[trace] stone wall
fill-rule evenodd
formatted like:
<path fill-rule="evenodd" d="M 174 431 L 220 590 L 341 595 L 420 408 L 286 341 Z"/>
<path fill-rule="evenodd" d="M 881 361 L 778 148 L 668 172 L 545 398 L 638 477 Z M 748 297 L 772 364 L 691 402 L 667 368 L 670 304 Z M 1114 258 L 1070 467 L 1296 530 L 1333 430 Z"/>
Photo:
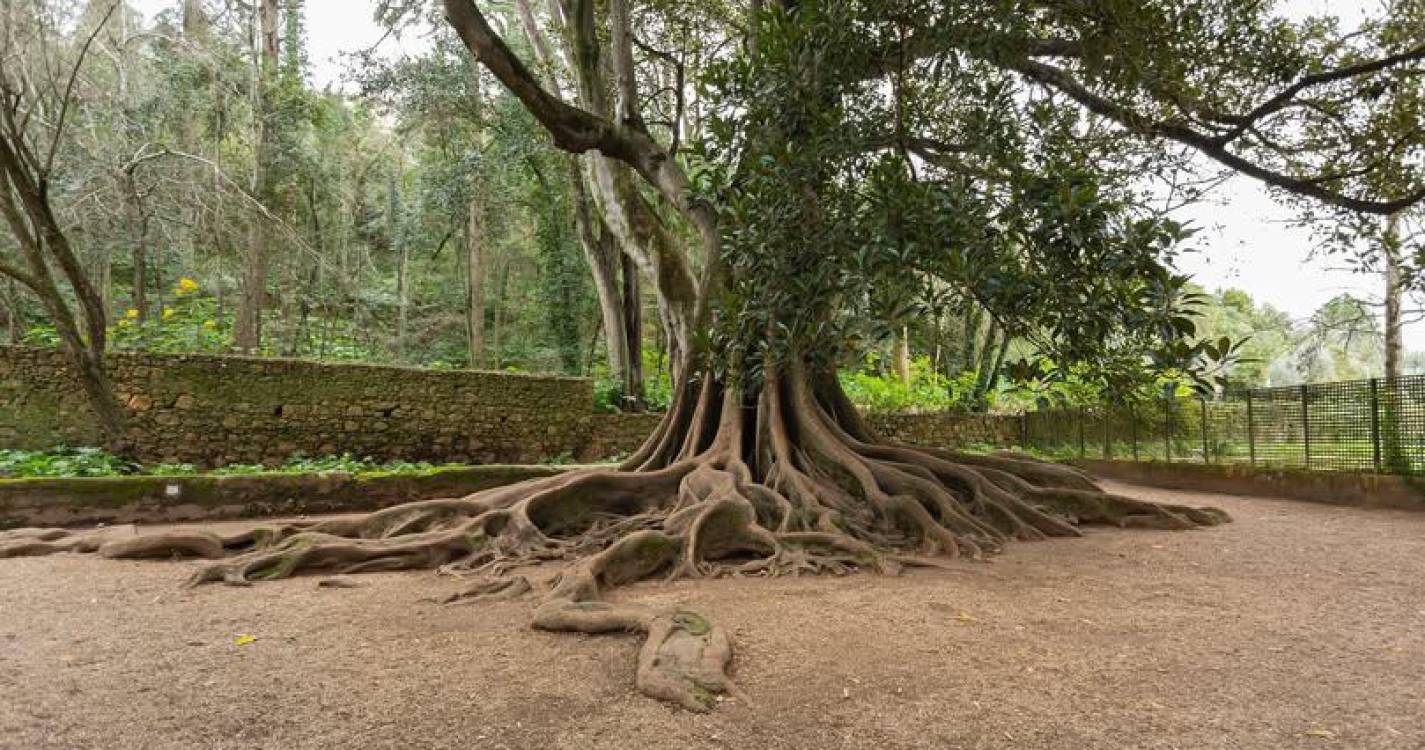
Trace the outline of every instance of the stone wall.
<path fill-rule="evenodd" d="M 627 457 L 634 452 L 655 429 L 662 415 L 658 413 L 601 413 L 594 416 L 588 441 L 574 456 L 585 461 Z"/>
<path fill-rule="evenodd" d="M 215 521 L 224 519 L 367 511 L 413 501 L 463 496 L 480 490 L 565 472 L 565 467 L 530 465 L 486 465 L 437 469 L 415 473 L 378 473 L 355 475 L 344 473 L 295 474 L 269 473 L 246 475 L 139 476 L 0 479 L 0 529 L 107 524 L 163 524 Z"/>
<path fill-rule="evenodd" d="M 346 452 L 375 458 L 483 463 L 500 462 L 538 462 L 578 453 L 591 428 L 592 384 L 584 379 L 466 371 L 446 372 L 393 367 L 237 357 L 112 353 L 107 361 L 119 395 L 130 414 L 130 433 L 141 461 L 192 463 L 207 466 L 229 463 L 279 462 L 296 451 L 312 456 Z M 0 447 L 43 448 L 60 444 L 87 445 L 99 443 L 99 434 L 65 356 L 60 351 L 0 346 Z"/>
<path fill-rule="evenodd" d="M 942 448 L 953 447 L 986 446 L 997 448 L 1006 448 L 1018 445 L 1021 439 L 1021 418 L 1017 415 L 936 413 L 915 414 L 867 414 L 867 420 L 871 427 L 888 437 L 904 443 Z"/>
<path fill-rule="evenodd" d="M 279 463 L 295 452 L 313 456 L 347 453 L 376 458 L 468 463 L 541 462 L 557 459 L 592 461 L 631 454 L 658 423 L 658 414 L 593 414 L 591 382 L 584 379 L 468 371 L 445 372 L 396 367 L 221 356 L 126 353 L 109 354 L 108 363 L 120 397 L 130 412 L 130 432 L 141 461 L 217 465 L 232 463 Z M 99 432 L 61 351 L 0 346 L 0 448 L 42 448 L 99 444 Z M 873 414 L 867 418 L 877 430 L 904 442 L 945 447 L 970 445 L 1013 446 L 1019 439 L 1019 419 L 1011 416 L 934 414 Z"/>
<path fill-rule="evenodd" d="M 886 437 L 905 443 L 937 447 L 987 446 L 997 448 L 1009 448 L 1019 444 L 1021 431 L 1019 415 L 928 413 L 924 414 L 869 414 L 866 419 L 871 426 Z M 575 453 L 582 461 L 613 456 L 626 456 L 636 450 L 657 425 L 660 414 L 599 414 L 594 417 L 590 439 L 584 450 Z"/>

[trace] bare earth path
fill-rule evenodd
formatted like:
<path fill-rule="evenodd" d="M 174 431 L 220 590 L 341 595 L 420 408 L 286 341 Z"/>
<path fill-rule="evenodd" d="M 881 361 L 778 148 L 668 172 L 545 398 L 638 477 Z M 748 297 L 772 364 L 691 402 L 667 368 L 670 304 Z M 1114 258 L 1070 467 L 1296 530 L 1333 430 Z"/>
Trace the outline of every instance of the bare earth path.
<path fill-rule="evenodd" d="M 1235 515 L 1235 524 L 1196 532 L 1092 531 L 1085 539 L 1016 544 L 989 564 L 962 563 L 953 572 L 921 571 L 899 577 L 752 579 L 635 585 L 616 597 L 687 604 L 733 628 L 739 646 L 733 674 L 752 702 L 729 701 L 707 716 L 692 715 L 640 696 L 632 686 L 637 638 L 573 636 L 530 631 L 527 601 L 448 607 L 425 601 L 458 586 L 429 572 L 360 575 L 358 589 L 318 589 L 310 576 L 240 589 L 217 586 L 179 589 L 192 564 L 127 562 L 72 556 L 5 560 L 0 566 L 0 748 L 327 748 L 331 747 L 604 748 L 1425 748 L 1425 513 L 1358 510 L 1117 485 L 1114 490 L 1146 499 L 1220 506 Z"/>

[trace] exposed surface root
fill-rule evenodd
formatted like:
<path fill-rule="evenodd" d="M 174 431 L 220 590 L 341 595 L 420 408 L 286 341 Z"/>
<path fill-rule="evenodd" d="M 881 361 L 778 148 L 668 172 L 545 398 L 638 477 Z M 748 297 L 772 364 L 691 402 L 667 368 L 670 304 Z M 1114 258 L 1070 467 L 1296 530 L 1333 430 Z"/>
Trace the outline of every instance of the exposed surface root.
<path fill-rule="evenodd" d="M 84 533 L 30 528 L 0 533 L 0 557 L 86 551 L 113 558 L 198 557 L 214 560 L 197 571 L 191 582 L 241 585 L 311 572 L 339 574 L 426 568 L 474 580 L 445 601 L 472 603 L 518 597 L 541 588 L 533 626 L 553 631 L 645 633 L 647 638 L 639 656 L 637 687 L 648 695 L 704 711 L 723 693 L 735 691 L 727 675 L 733 647 L 725 631 L 695 612 L 654 610 L 602 601 L 611 588 L 639 580 L 740 575 L 842 574 L 864 569 L 893 574 L 906 565 L 944 567 L 954 558 L 976 559 L 998 552 L 1010 541 L 1078 535 L 1083 524 L 1187 530 L 1230 520 L 1218 509 L 1153 504 L 1103 492 L 1079 470 L 1011 455 L 969 456 L 940 449 L 898 445 L 874 436 L 829 377 L 769 369 L 755 393 L 724 385 L 707 376 L 681 389 L 661 427 L 623 467 L 585 469 L 452 499 L 415 502 L 366 514 L 299 523 L 254 526 L 229 535 L 187 529 L 142 536 L 123 528 Z M 513 572 L 548 560 L 567 563 L 546 589 Z"/>

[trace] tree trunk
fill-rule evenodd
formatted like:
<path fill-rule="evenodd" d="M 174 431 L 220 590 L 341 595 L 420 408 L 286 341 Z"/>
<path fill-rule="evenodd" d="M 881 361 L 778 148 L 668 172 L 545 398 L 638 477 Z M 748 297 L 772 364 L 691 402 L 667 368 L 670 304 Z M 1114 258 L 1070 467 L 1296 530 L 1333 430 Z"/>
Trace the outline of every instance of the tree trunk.
<path fill-rule="evenodd" d="M 508 258 L 497 258 L 498 276 L 495 303 L 492 316 L 493 320 L 490 337 L 492 356 L 487 357 L 487 365 L 494 369 L 499 369 L 503 367 L 503 339 L 508 301 L 507 297 L 510 275 L 510 262 Z"/>
<path fill-rule="evenodd" d="M 976 371 L 975 388 L 972 399 L 974 408 L 981 411 L 988 408 L 988 396 L 998 379 L 998 372 L 1009 343 L 1009 336 L 1003 332 L 995 322 L 991 321 L 983 345 L 980 349 L 980 358 Z"/>
<path fill-rule="evenodd" d="M 10 228 L 28 268 L 28 274 L 5 265 L 5 275 L 29 288 L 36 296 L 54 325 L 102 433 L 106 446 L 115 454 L 126 455 L 131 451 L 125 431 L 125 413 L 119 404 L 105 367 L 104 355 L 107 344 L 107 320 L 102 296 L 86 272 L 54 214 L 39 178 L 29 167 L 37 163 L 20 139 L 11 140 L 9 133 L 0 133 L 0 211 Z M 76 317 L 54 279 L 51 263 L 60 269 L 82 312 L 82 317 Z"/>
<path fill-rule="evenodd" d="M 644 390 L 642 342 L 643 329 L 642 318 L 642 304 L 638 272 L 635 262 L 628 255 L 622 255 L 623 297 L 622 301 L 627 357 L 624 364 L 623 385 L 624 397 L 629 409 L 641 412 L 647 404 Z"/>
<path fill-rule="evenodd" d="M 963 335 L 963 345 L 956 375 L 976 367 L 977 361 L 977 350 L 983 313 L 979 306 L 968 302 L 968 308 L 965 313 Z"/>
<path fill-rule="evenodd" d="M 911 382 L 911 359 L 909 343 L 908 327 L 902 326 L 895 338 L 893 356 L 893 365 L 898 380 L 904 385 L 908 386 Z"/>
<path fill-rule="evenodd" d="M 201 40 L 206 36 L 209 29 L 209 20 L 202 6 L 201 0 L 182 0 L 182 14 L 181 21 L 184 37 L 191 41 Z"/>
<path fill-rule="evenodd" d="M 266 93 L 279 64 L 278 0 L 261 0 L 257 5 L 257 44 L 259 48 L 254 58 L 254 111 L 259 114 L 254 119 L 255 158 L 252 179 L 253 192 L 266 204 L 271 197 L 271 165 L 274 159 L 272 139 L 265 122 L 270 114 L 269 98 Z M 234 331 L 234 346 L 240 351 L 251 353 L 259 349 L 262 342 L 262 315 L 265 304 L 271 237 L 266 217 L 259 215 L 254 218 L 247 245 L 241 259 L 240 289 Z"/>
<path fill-rule="evenodd" d="M 149 285 L 148 274 L 148 217 L 142 203 L 142 199 L 133 170 L 129 168 L 123 175 L 126 214 L 129 233 L 133 243 L 131 260 L 132 268 L 132 306 L 138 313 L 138 320 L 143 321 L 148 320 L 149 310 L 147 291 Z"/>
<path fill-rule="evenodd" d="M 1399 378 L 1402 374 L 1401 362 L 1403 349 L 1402 338 L 1401 303 L 1403 287 L 1400 264 L 1399 214 L 1393 214 L 1388 219 L 1383 244 L 1383 251 L 1385 267 L 1384 344 L 1384 376 L 1389 379 Z"/>
<path fill-rule="evenodd" d="M 5 278 L 4 292 L 0 294 L 0 302 L 5 314 L 6 338 L 9 344 L 16 345 L 20 343 L 22 337 L 18 291 L 15 280 L 11 278 Z"/>
<path fill-rule="evenodd" d="M 688 261 L 644 264 L 661 249 L 631 248 L 653 280 L 684 356 L 676 369 L 673 403 L 651 436 L 619 468 L 591 467 L 451 499 L 411 503 L 362 515 L 299 522 L 226 534 L 177 532 L 97 544 L 94 535 L 28 531 L 0 538 L 0 555 L 95 550 L 107 557 L 163 556 L 182 552 L 216 559 L 198 570 L 191 582 L 244 585 L 310 571 L 360 572 L 420 568 L 481 574 L 481 580 L 448 601 L 510 598 L 533 590 L 530 579 L 511 572 L 550 558 L 569 563 L 542 593 L 532 625 L 550 631 L 646 633 L 634 680 L 641 692 L 700 712 L 712 709 L 721 693 L 736 693 L 726 673 L 733 647 L 725 630 L 693 611 L 602 600 L 610 588 L 640 580 L 870 571 L 893 574 L 906 566 L 944 567 L 946 558 L 982 559 L 1013 541 L 1077 535 L 1082 524 L 1185 530 L 1229 520 L 1216 509 L 1149 503 L 1103 492 L 1084 474 L 1071 467 L 1000 456 L 965 455 L 897 443 L 875 434 L 851 405 L 821 349 L 829 342 L 783 340 L 772 317 L 760 342 L 756 326 L 732 342 L 715 335 L 710 305 L 723 298 L 722 234 L 714 207 L 688 200 L 687 181 L 667 152 L 654 152 L 637 116 L 627 0 L 607 0 L 613 63 L 621 94 L 617 125 L 638 137 L 611 140 L 695 230 L 701 243 L 702 277 L 693 283 Z M 576 115 L 552 105 L 544 92 L 531 92 L 526 71 L 469 0 L 445 0 L 445 15 L 474 53 L 514 91 L 567 149 L 604 129 L 559 128 Z M 591 3 L 566 3 L 586 48 L 599 41 Z M 665 274 L 680 267 L 687 272 L 688 296 Z M 805 98 L 796 91 L 780 102 L 792 108 Z M 788 186 L 791 195 L 813 192 L 802 183 Z M 760 361 L 745 361 L 747 352 L 765 352 Z M 800 217 L 816 222 L 813 205 Z M 627 207 L 633 195 L 613 196 Z"/>
<path fill-rule="evenodd" d="M 595 211 L 578 166 L 578 157 L 570 156 L 570 182 L 573 191 L 576 223 L 582 249 L 589 267 L 601 314 L 601 325 L 606 345 L 608 363 L 612 376 L 620 382 L 623 397 L 627 403 L 630 398 L 642 401 L 641 378 L 631 371 L 632 355 L 627 301 L 629 275 L 633 274 L 633 292 L 637 291 L 636 269 L 630 260 L 619 251 L 614 236 Z M 624 285 L 619 284 L 620 265 L 624 274 Z M 629 390 L 636 381 L 638 390 Z"/>
<path fill-rule="evenodd" d="M 487 367 L 485 345 L 485 321 L 486 311 L 485 292 L 486 260 L 484 213 L 485 207 L 482 187 L 477 181 L 473 188 L 472 196 L 468 205 L 465 233 L 467 277 L 466 323 L 470 367 L 480 369 Z M 496 347 L 498 350 L 498 323 L 496 329 Z"/>

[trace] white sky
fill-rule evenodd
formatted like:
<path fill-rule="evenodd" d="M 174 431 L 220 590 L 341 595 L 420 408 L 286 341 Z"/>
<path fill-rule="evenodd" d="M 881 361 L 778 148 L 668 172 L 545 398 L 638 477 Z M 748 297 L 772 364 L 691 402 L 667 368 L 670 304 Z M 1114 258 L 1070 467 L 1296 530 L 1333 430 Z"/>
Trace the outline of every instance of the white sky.
<path fill-rule="evenodd" d="M 1214 202 L 1190 207 L 1180 216 L 1201 230 L 1194 243 L 1204 251 L 1183 257 L 1178 266 L 1207 288 L 1238 287 L 1247 290 L 1256 301 L 1272 305 L 1301 320 L 1331 298 L 1343 292 L 1378 301 L 1383 282 L 1379 277 L 1351 272 L 1339 259 L 1310 258 L 1312 246 L 1309 230 L 1288 225 L 1294 214 L 1275 203 L 1258 182 L 1236 176 L 1213 193 Z M 383 31 L 370 15 L 375 4 L 350 0 L 306 0 L 309 53 L 316 86 L 339 85 L 342 69 L 339 54 L 368 48 L 382 38 Z M 1335 13 L 1349 26 L 1359 21 L 1364 11 L 1377 7 L 1379 0 L 1282 0 L 1281 10 L 1291 17 Z M 1410 350 L 1425 350 L 1425 322 L 1405 326 L 1405 343 Z M 135 0 L 135 4 L 149 14 L 178 5 L 179 0 Z M 402 46 L 411 50 L 423 45 L 420 39 L 387 40 L 382 47 L 396 54 Z"/>

